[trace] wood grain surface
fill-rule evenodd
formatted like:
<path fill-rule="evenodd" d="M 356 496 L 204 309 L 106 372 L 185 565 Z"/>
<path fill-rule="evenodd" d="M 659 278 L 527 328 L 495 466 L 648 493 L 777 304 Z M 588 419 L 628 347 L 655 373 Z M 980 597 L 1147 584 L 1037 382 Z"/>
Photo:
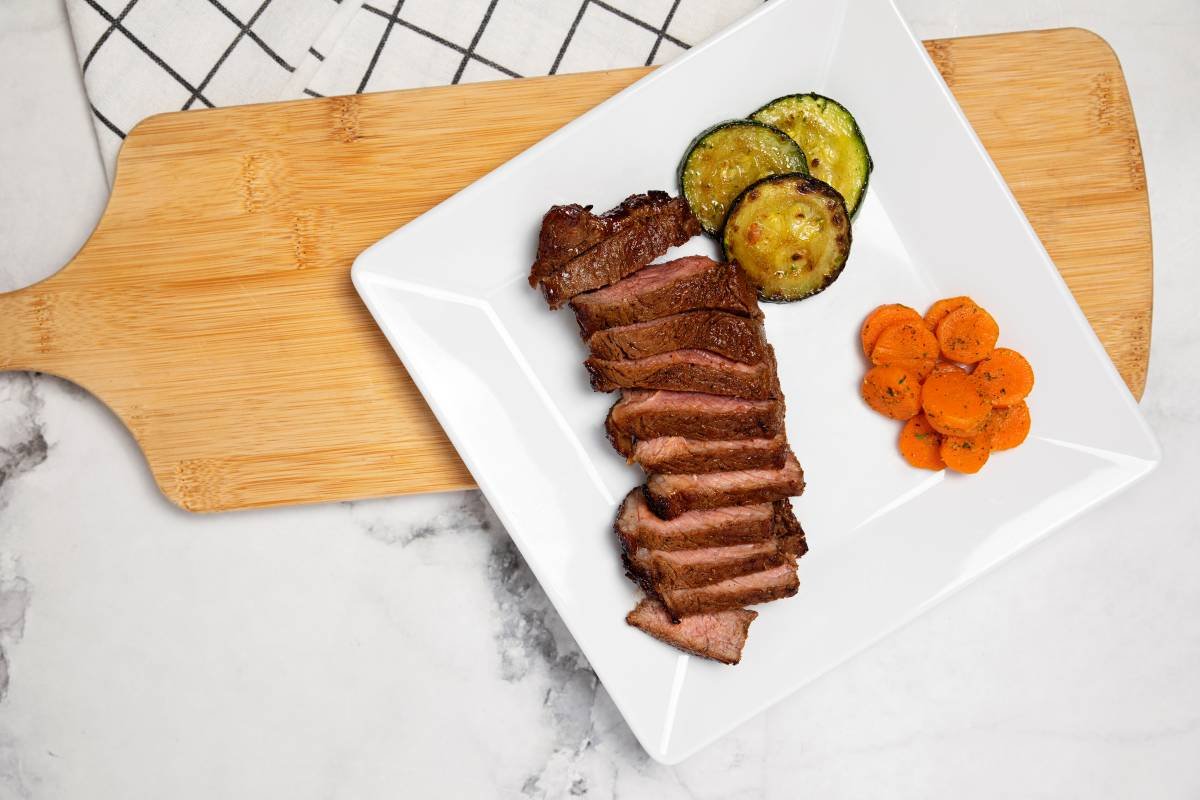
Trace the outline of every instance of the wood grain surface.
<path fill-rule="evenodd" d="M 65 269 L 33 287 L 0 296 L 0 370 L 40 370 L 70 379 L 93 393 L 118 414 L 138 441 L 164 494 L 186 510 L 205 511 L 336 500 L 471 487 L 473 481 L 350 285 L 349 266 L 361 250 L 644 75 L 645 68 L 619 71 L 169 114 L 149 118 L 131 131 L 120 154 L 112 198 L 93 236 Z M 932 55 L 1132 390 L 1140 396 L 1148 355 L 1152 282 L 1148 207 L 1138 136 L 1119 64 L 1106 42 L 1085 31 L 1068 29 L 928 42 Z"/>

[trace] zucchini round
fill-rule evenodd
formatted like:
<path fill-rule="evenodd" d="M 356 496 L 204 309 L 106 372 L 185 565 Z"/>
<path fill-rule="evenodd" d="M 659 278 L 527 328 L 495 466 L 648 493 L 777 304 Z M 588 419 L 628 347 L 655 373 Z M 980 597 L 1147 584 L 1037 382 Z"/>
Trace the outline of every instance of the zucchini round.
<path fill-rule="evenodd" d="M 827 288 L 841 273 L 849 254 L 851 243 L 851 228 L 845 200 L 835 189 L 818 179 L 798 173 L 767 177 L 750 186 L 737 197 L 731 206 L 724 226 L 723 243 L 726 260 L 741 267 L 764 301 L 789 302 L 806 298 Z"/>
<path fill-rule="evenodd" d="M 855 119 L 845 107 L 830 98 L 810 93 L 785 96 L 775 99 L 753 113 L 751 118 L 774 126 L 784 131 L 797 141 L 807 156 L 810 174 L 827 183 L 841 193 L 852 216 L 856 213 L 865 193 L 873 164 L 863 135 Z"/>
<path fill-rule="evenodd" d="M 801 146 L 785 132 L 764 123 L 747 120 L 732 120 L 717 124 L 698 135 L 689 146 L 679 168 L 679 180 L 682 192 L 692 211 L 706 232 L 715 236 L 720 232 L 730 203 L 749 185 L 768 175 L 796 172 L 807 173 L 807 160 Z"/>

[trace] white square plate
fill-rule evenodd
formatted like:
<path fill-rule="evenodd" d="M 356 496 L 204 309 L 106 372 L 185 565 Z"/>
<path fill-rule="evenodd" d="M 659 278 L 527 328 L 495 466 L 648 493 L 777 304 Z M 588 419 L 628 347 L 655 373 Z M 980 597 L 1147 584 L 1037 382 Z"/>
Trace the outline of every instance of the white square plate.
<path fill-rule="evenodd" d="M 641 743 L 658 760 L 673 764 L 850 657 L 1056 527 L 1150 471 L 1160 457 L 1156 442 L 1093 332 L 927 56 L 888 0 L 774 2 L 618 95 L 364 252 L 353 267 L 355 285 Z M 552 203 L 585 202 L 604 210 L 631 194 L 654 188 L 676 191 L 674 168 L 689 139 L 714 121 L 745 114 L 778 95 L 811 89 L 836 97 L 857 114 L 877 165 L 854 229 L 854 243 L 847 270 L 827 292 L 796 304 L 767 306 L 766 325 L 788 402 L 788 436 L 806 472 L 808 490 L 795 504 L 812 549 L 800 564 L 801 590 L 794 599 L 761 607 L 740 665 L 731 668 L 680 654 L 624 624 L 639 594 L 622 573 L 611 528 L 618 501 L 641 477 L 607 445 L 601 426 L 613 397 L 591 393 L 581 361 L 586 356 L 570 311 L 551 312 L 526 282 L 542 214 Z M 921 309 L 937 297 L 968 293 L 984 303 L 1002 325 L 1001 342 L 1026 354 L 1037 370 L 1031 439 L 1019 450 L 998 454 L 980 475 L 967 477 L 911 470 L 895 451 L 898 425 L 869 411 L 856 394 L 864 367 L 857 345 L 859 322 L 879 302 L 903 302 Z M 700 236 L 667 257 L 696 252 L 717 255 L 712 242 Z"/>

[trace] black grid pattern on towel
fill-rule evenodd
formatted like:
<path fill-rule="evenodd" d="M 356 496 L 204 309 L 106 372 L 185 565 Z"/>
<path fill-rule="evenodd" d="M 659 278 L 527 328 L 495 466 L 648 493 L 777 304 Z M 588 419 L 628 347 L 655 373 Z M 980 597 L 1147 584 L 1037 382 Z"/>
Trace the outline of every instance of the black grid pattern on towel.
<path fill-rule="evenodd" d="M 257 47 L 283 70 L 292 73 L 297 67 L 287 62 L 253 26 L 275 0 L 263 0 L 251 16 L 242 20 L 220 0 L 205 0 L 231 22 L 237 31 L 214 60 L 204 79 L 193 85 L 169 64 L 170 53 L 158 53 L 126 25 L 127 17 L 140 0 L 130 0 L 114 15 L 96 0 L 84 0 L 107 24 L 82 63 L 85 73 L 99 52 L 115 37 L 122 37 L 143 53 L 158 67 L 186 90 L 189 96 L 182 106 L 182 111 L 200 105 L 211 108 L 215 105 L 203 93 L 237 47 Z M 448 82 L 458 84 L 469 64 L 475 62 L 510 77 L 524 77 L 519 71 L 493 60 L 478 49 L 489 25 L 507 0 L 490 0 L 469 43 L 465 46 L 452 41 L 450 37 L 424 28 L 404 16 L 405 0 L 397 0 L 392 7 L 379 7 L 383 0 L 363 3 L 359 12 L 381 17 L 385 24 L 373 54 L 357 85 L 357 92 L 368 91 L 373 73 L 390 46 L 396 46 L 393 33 L 397 26 L 425 38 L 450 51 L 459 58 L 457 68 Z M 644 62 L 647 66 L 654 61 L 665 41 L 686 50 L 691 45 L 668 32 L 683 0 L 672 0 L 664 18 L 644 19 L 605 0 L 581 0 L 570 26 L 557 44 L 556 55 L 544 74 L 556 74 L 582 26 L 588 24 L 589 14 L 612 16 L 607 20 L 597 19 L 596 25 L 613 24 L 614 19 L 652 42 L 647 50 Z M 123 139 L 127 134 L 93 105 L 92 110 L 99 123 Z M 310 48 L 309 54 L 323 63 L 327 55 Z M 323 95 L 306 87 L 303 93 L 314 98 Z M 328 0 L 340 4 L 343 0 Z"/>

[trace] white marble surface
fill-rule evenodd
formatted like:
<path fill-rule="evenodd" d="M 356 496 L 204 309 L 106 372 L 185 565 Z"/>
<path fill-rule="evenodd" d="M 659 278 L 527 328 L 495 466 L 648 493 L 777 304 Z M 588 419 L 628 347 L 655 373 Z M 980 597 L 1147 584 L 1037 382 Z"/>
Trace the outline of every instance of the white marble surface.
<path fill-rule="evenodd" d="M 663 768 L 644 756 L 479 495 L 472 493 L 198 517 L 179 512 L 158 495 L 137 450 L 117 420 L 94 399 L 59 380 L 19 375 L 0 377 L 0 798 L 281 797 L 756 797 L 1193 798 L 1200 796 L 1200 523 L 1200 322 L 1200 275 L 1195 268 L 1200 112 L 1200 6 L 1193 0 L 972 3 L 965 0 L 902 0 L 901 8 L 923 38 L 1078 24 L 1110 40 L 1125 68 L 1141 130 L 1153 211 L 1157 290 L 1150 376 L 1143 406 L 1162 442 L 1166 460 L 1155 475 L 683 765 Z M 54 272 L 82 242 L 98 217 L 107 193 L 61 9 L 51 0 L 5 0 L 0 12 L 0 290 L 24 285 Z"/>

